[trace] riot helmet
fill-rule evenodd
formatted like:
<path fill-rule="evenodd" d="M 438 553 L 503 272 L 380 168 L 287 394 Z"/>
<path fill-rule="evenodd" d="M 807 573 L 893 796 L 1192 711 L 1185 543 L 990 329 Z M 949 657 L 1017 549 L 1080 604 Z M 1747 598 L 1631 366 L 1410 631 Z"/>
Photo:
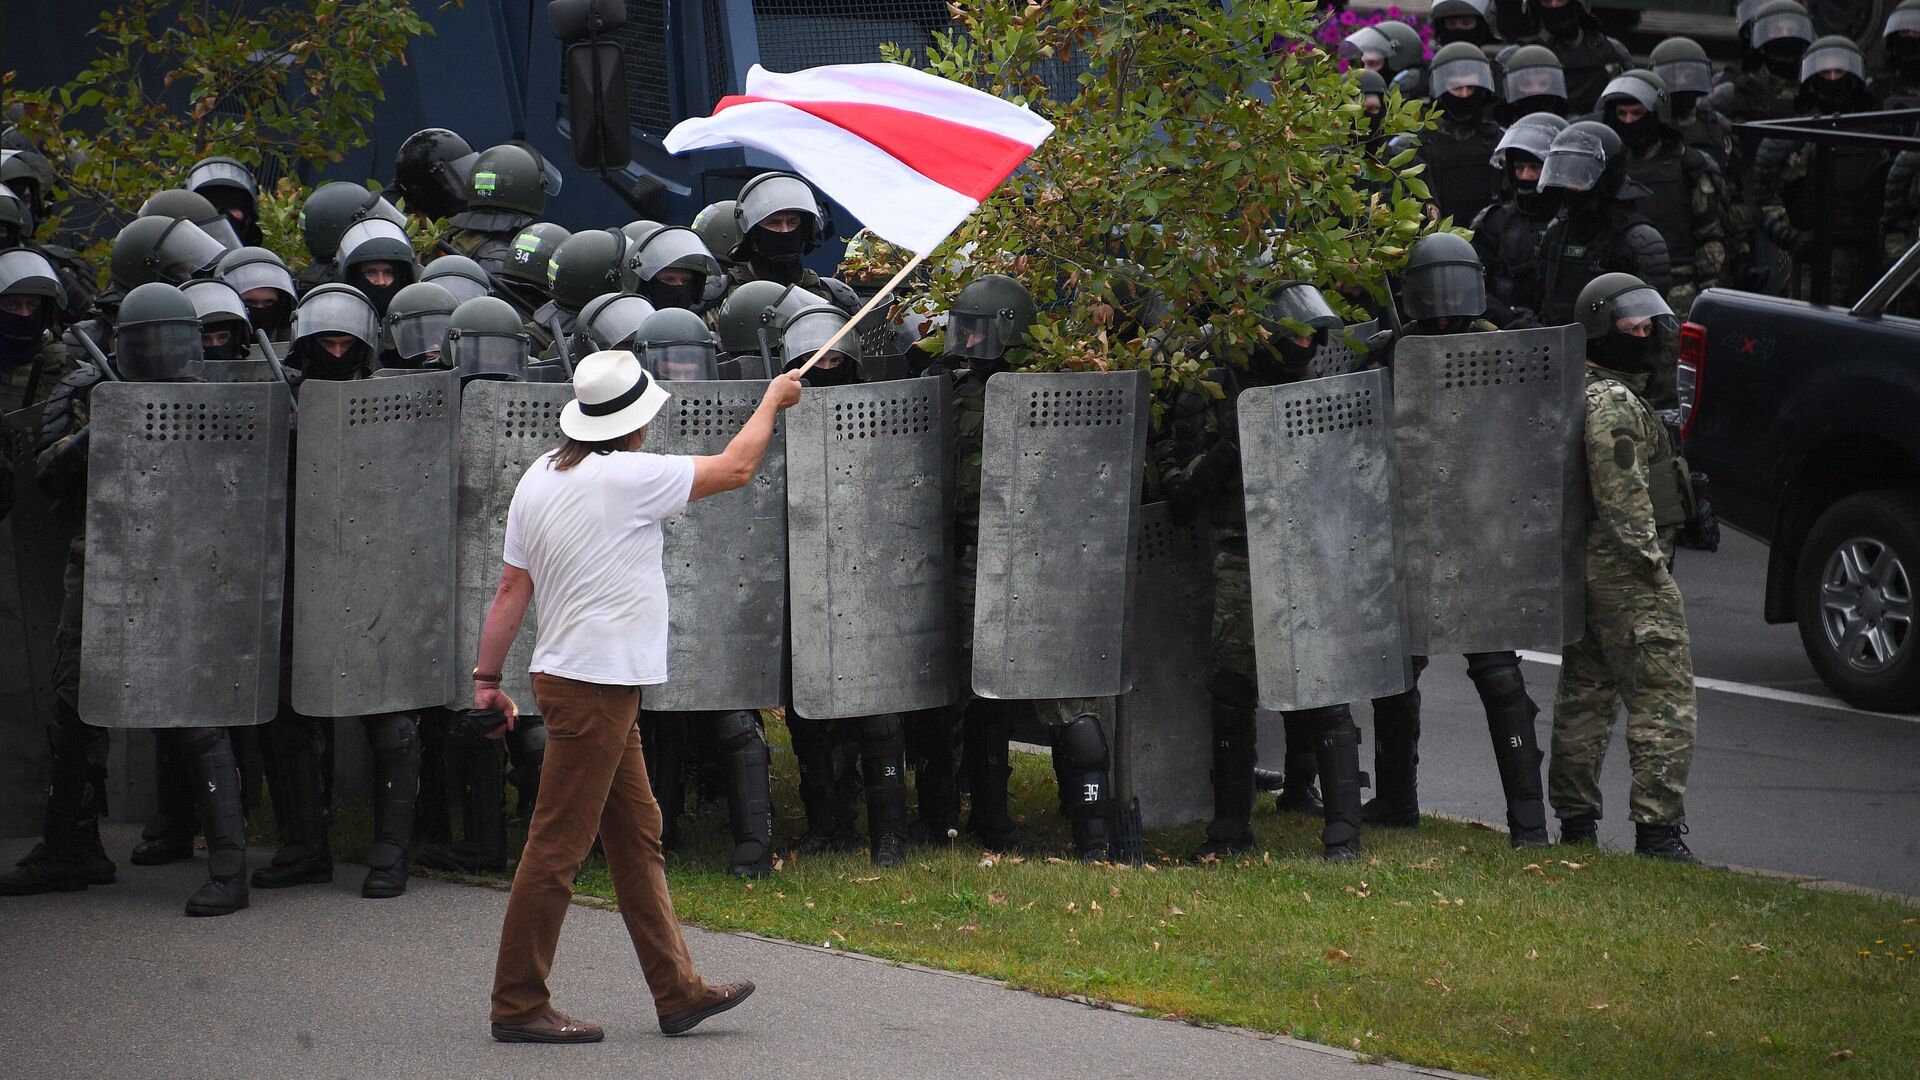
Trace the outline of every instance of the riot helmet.
<path fill-rule="evenodd" d="M 1599 100 L 1602 122 L 1613 129 L 1627 148 L 1642 149 L 1658 141 L 1665 124 L 1670 118 L 1666 88 L 1656 75 L 1646 70 L 1632 70 L 1612 79 L 1605 85 Z"/>
<path fill-rule="evenodd" d="M 1742 49 L 1751 50 L 1751 30 L 1759 9 L 1766 5 L 1769 0 L 1738 0 L 1735 9 L 1736 33 Z"/>
<path fill-rule="evenodd" d="M 149 197 L 139 209 L 138 216 L 157 216 L 191 221 L 228 251 L 236 250 L 243 246 L 230 218 L 219 210 L 205 197 L 192 191 L 177 188 L 162 190 Z"/>
<path fill-rule="evenodd" d="M 545 212 L 549 192 L 544 163 L 538 155 L 522 145 L 507 143 L 494 146 L 482 152 L 473 160 L 466 197 L 466 209 L 515 211 L 537 217 Z"/>
<path fill-rule="evenodd" d="M 1023 345 L 1036 316 L 1036 308 L 1030 292 L 1018 279 L 1002 274 L 987 274 L 970 281 L 954 298 L 949 309 L 947 353 L 982 360 L 1002 358 L 1010 350 Z"/>
<path fill-rule="evenodd" d="M 401 227 L 383 219 L 373 218 L 354 223 L 341 238 L 337 260 L 342 281 L 357 288 L 374 305 L 376 312 L 383 316 L 393 296 L 400 290 L 417 279 L 418 267 L 411 242 Z"/>
<path fill-rule="evenodd" d="M 57 270 L 43 254 L 34 250 L 17 248 L 0 252 L 0 358 L 11 364 L 35 351 L 43 333 L 54 325 L 55 318 L 66 303 L 66 294 Z"/>
<path fill-rule="evenodd" d="M 1779 78 L 1799 81 L 1800 61 L 1815 37 L 1814 25 L 1805 8 L 1793 0 L 1770 0 L 1756 12 L 1750 33 L 1752 47 L 1770 72 Z"/>
<path fill-rule="evenodd" d="M 582 231 L 572 235 L 555 250 L 549 264 L 549 293 L 556 304 L 570 313 L 576 313 L 594 297 L 610 291 L 620 291 L 623 265 L 629 249 L 627 238 L 618 228 Z"/>
<path fill-rule="evenodd" d="M 797 287 L 770 281 L 750 281 L 742 284 L 730 292 L 722 302 L 716 320 L 722 348 L 731 356 L 760 355 L 763 340 L 770 355 L 779 352 L 779 331 L 791 315 L 818 302 L 818 298 Z"/>
<path fill-rule="evenodd" d="M 459 304 L 450 292 L 437 283 L 421 281 L 406 286 L 394 295 L 383 318 L 383 329 L 386 348 L 400 357 L 402 367 L 418 368 L 440 366 L 441 350 L 451 316 Z"/>
<path fill-rule="evenodd" d="M 190 221 L 159 216 L 138 217 L 117 235 L 112 245 L 111 278 L 123 290 L 151 282 L 179 283 L 214 266 L 228 250 Z"/>
<path fill-rule="evenodd" d="M 1428 75 L 1429 95 L 1448 119 L 1459 124 L 1478 123 L 1494 96 L 1495 84 L 1492 66 L 1479 46 L 1464 42 L 1455 42 L 1444 46 L 1435 54 Z"/>
<path fill-rule="evenodd" d="M 1507 186 L 1513 193 L 1519 209 L 1534 216 L 1550 211 L 1558 204 L 1558 188 L 1543 193 L 1539 186 L 1540 174 L 1554 137 L 1569 126 L 1567 121 L 1557 114 L 1541 112 L 1526 115 L 1513 123 L 1502 135 L 1490 163 L 1501 170 Z"/>
<path fill-rule="evenodd" d="M 300 369 L 306 378 L 334 381 L 348 380 L 371 369 L 380 343 L 379 319 L 372 304 L 356 289 L 346 284 L 327 283 L 309 292 L 296 307 L 289 363 Z"/>
<path fill-rule="evenodd" d="M 552 254 L 573 234 L 562 226 L 548 222 L 533 222 L 522 229 L 514 238 L 509 255 L 504 261 L 500 276 L 531 288 L 542 296 L 547 293 Z"/>
<path fill-rule="evenodd" d="M 836 306 L 819 302 L 790 316 L 781 330 L 781 367 L 783 371 L 795 370 L 845 327 L 848 321 L 848 314 Z M 861 381 L 858 363 L 861 353 L 859 334 L 849 329 L 804 377 L 810 386 L 838 386 Z"/>
<path fill-rule="evenodd" d="M 0 249 L 15 247 L 28 242 L 34 233 L 33 215 L 27 203 L 10 189 L 0 184 Z"/>
<path fill-rule="evenodd" d="M 445 128 L 433 127 L 414 132 L 402 143 L 396 155 L 393 187 L 399 192 L 407 210 L 433 221 L 451 217 L 465 208 L 470 179 L 466 171 L 475 156 L 471 146 L 458 134 Z"/>
<path fill-rule="evenodd" d="M 221 360 L 245 359 L 251 343 L 252 328 L 247 308 L 239 293 L 224 281 L 213 279 L 201 279 L 187 283 L 179 288 L 193 306 L 200 323 L 203 353 L 206 359 Z"/>
<path fill-rule="evenodd" d="M 1609 183 L 1616 187 L 1623 166 L 1621 162 L 1621 139 L 1610 126 L 1592 121 L 1575 122 L 1553 138 L 1538 184 L 1543 189 L 1559 188 L 1576 197 L 1592 193 L 1609 194 Z"/>
<path fill-rule="evenodd" d="M 431 261 L 421 273 L 420 280 L 435 282 L 452 294 L 458 303 L 492 294 L 493 280 L 486 270 L 469 257 L 455 254 L 443 254 Z"/>
<path fill-rule="evenodd" d="M 12 190 L 30 209 L 35 220 L 45 220 L 52 201 L 52 190 L 58 178 L 50 161 L 37 151 L 25 149 L 0 150 L 0 185 Z"/>
<path fill-rule="evenodd" d="M 1703 47 L 1691 38 L 1674 37 L 1663 40 L 1650 53 L 1651 69 L 1666 85 L 1676 112 L 1685 115 L 1711 91 L 1713 72 L 1710 60 Z"/>
<path fill-rule="evenodd" d="M 1483 266 L 1477 252 L 1469 242 L 1457 234 L 1442 232 L 1419 237 L 1410 247 L 1402 285 L 1402 306 L 1408 319 L 1435 323 L 1438 330 L 1455 330 L 1482 316 L 1487 306 Z"/>
<path fill-rule="evenodd" d="M 1392 75 L 1418 63 L 1424 51 L 1414 31 L 1411 50 L 1406 39 L 1393 28 L 1412 29 L 1399 21 L 1384 21 L 1374 25 L 1362 27 L 1345 37 L 1338 46 L 1338 55 L 1350 65 L 1378 72 L 1390 79 Z"/>
<path fill-rule="evenodd" d="M 697 234 L 689 228 L 668 226 L 657 230 L 638 244 L 628 259 L 623 279 L 628 290 L 645 296 L 658 308 L 676 307 L 693 310 L 705 301 L 707 283 L 724 276 L 725 270 Z"/>
<path fill-rule="evenodd" d="M 115 329 L 116 343 L 113 365 L 119 376 L 129 381 L 163 381 L 180 378 L 190 365 L 203 359 L 201 323 L 193 303 L 177 287 L 163 282 L 147 282 L 129 291 L 119 306 Z"/>
<path fill-rule="evenodd" d="M 744 235 L 735 217 L 736 200 L 728 199 L 710 203 L 694 217 L 691 226 L 712 253 L 725 265 L 731 265 Z M 636 242 L 644 237 L 635 237 Z"/>
<path fill-rule="evenodd" d="M 308 196 L 301 209 L 298 223 L 305 244 L 312 258 L 319 261 L 334 260 L 343 236 L 356 222 L 371 218 L 382 218 L 404 228 L 407 218 L 379 195 L 358 184 L 336 181 L 321 184 Z"/>
<path fill-rule="evenodd" d="M 1384 118 L 1388 84 L 1378 72 L 1365 69 L 1354 69 L 1355 92 L 1360 102 L 1363 114 L 1369 118 L 1369 130 L 1377 130 Z"/>
<path fill-rule="evenodd" d="M 595 298 L 582 308 L 576 321 L 573 337 L 573 351 L 577 356 L 599 351 L 631 351 L 636 348 L 634 339 L 644 323 L 657 310 L 645 297 L 623 293 L 607 293 Z"/>
<path fill-rule="evenodd" d="M 766 172 L 755 176 L 742 187 L 734 209 L 735 224 L 744 238 L 736 245 L 736 258 L 755 256 L 773 262 L 797 262 L 801 256 L 817 247 L 825 231 L 824 215 L 812 188 L 796 174 L 782 172 Z"/>
<path fill-rule="evenodd" d="M 1881 42 L 1894 69 L 1908 79 L 1920 78 L 1920 0 L 1903 0 L 1889 15 L 1883 29 Z"/>
<path fill-rule="evenodd" d="M 703 319 L 688 309 L 669 307 L 658 310 L 644 321 L 635 335 L 636 353 L 642 367 L 652 376 L 667 381 L 711 380 L 717 377 L 716 347 Z"/>
<path fill-rule="evenodd" d="M 457 371 L 462 382 L 477 378 L 503 380 L 525 379 L 530 343 L 520 317 L 506 301 L 490 296 L 465 301 L 456 307 L 449 318 L 440 355 L 440 363 Z"/>
<path fill-rule="evenodd" d="M 290 272 L 277 254 L 263 247 L 245 247 L 221 257 L 216 274 L 239 294 L 246 306 L 250 325 L 281 341 L 290 326 L 298 289 Z"/>
<path fill-rule="evenodd" d="M 1660 292 L 1633 275 L 1616 272 L 1599 275 L 1583 288 L 1575 301 L 1575 314 L 1587 337 L 1589 357 L 1602 367 L 1630 374 L 1648 373 L 1666 350 L 1665 336 L 1677 330 L 1677 320 Z"/>
<path fill-rule="evenodd" d="M 1434 41 L 1440 45 L 1462 42 L 1480 46 L 1492 44 L 1496 41 L 1492 0 L 1437 0 L 1430 6 L 1428 14 Z"/>
<path fill-rule="evenodd" d="M 1524 7 L 1548 34 L 1561 38 L 1573 38 L 1584 24 L 1597 24 L 1597 20 L 1590 13 L 1587 0 L 1526 0 Z"/>
<path fill-rule="evenodd" d="M 213 156 L 198 161 L 189 172 L 183 187 L 204 197 L 226 216 L 237 235 L 247 244 L 259 245 L 261 236 L 258 220 L 258 184 L 252 170 L 243 163 L 231 157 Z"/>
<path fill-rule="evenodd" d="M 1518 113 L 1547 112 L 1564 115 L 1568 107 L 1568 92 L 1563 64 L 1557 54 L 1543 45 L 1526 45 L 1515 49 L 1507 59 L 1504 81 L 1506 103 Z"/>
<path fill-rule="evenodd" d="M 1266 335 L 1265 347 L 1254 350 L 1253 365 L 1257 367 L 1276 367 L 1283 372 L 1302 372 L 1318 349 L 1325 344 L 1331 331 L 1344 327 L 1343 320 L 1333 312 L 1319 289 L 1305 282 L 1286 280 L 1268 289 L 1266 302 L 1259 317 L 1259 325 Z"/>
<path fill-rule="evenodd" d="M 1803 97 L 1828 110 L 1840 110 L 1862 95 L 1865 87 L 1865 63 L 1858 47 L 1851 39 L 1836 35 L 1821 38 L 1810 46 L 1803 55 L 1800 68 L 1800 83 Z"/>

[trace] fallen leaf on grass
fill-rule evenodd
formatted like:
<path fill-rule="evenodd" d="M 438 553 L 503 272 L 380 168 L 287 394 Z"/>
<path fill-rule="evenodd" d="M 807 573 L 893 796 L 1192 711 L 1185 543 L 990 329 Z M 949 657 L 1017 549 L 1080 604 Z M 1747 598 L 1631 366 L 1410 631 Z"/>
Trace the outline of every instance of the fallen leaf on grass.
<path fill-rule="evenodd" d="M 1065 907 L 1066 913 L 1070 915 L 1078 913 L 1078 906 L 1077 902 L 1068 902 Z"/>
<path fill-rule="evenodd" d="M 877 882 L 881 880 L 881 875 L 874 875 L 876 876 L 858 878 L 852 879 L 853 883 L 863 884 Z"/>
<path fill-rule="evenodd" d="M 1568 869 L 1577 871 L 1585 868 L 1587 864 L 1573 862 L 1565 860 L 1559 860 L 1560 865 L 1567 867 Z"/>
<path fill-rule="evenodd" d="M 978 932 L 979 928 L 976 924 L 962 924 L 955 929 L 959 932 L 968 933 Z"/>
<path fill-rule="evenodd" d="M 830 930 L 830 934 L 836 939 L 844 943 L 847 939 L 843 934 L 836 930 Z"/>
<path fill-rule="evenodd" d="M 1158 873 L 1158 867 L 1150 863 L 1143 865 L 1142 869 L 1149 873 Z"/>
<path fill-rule="evenodd" d="M 1370 897 L 1370 883 L 1361 880 L 1357 888 L 1353 886 L 1347 886 L 1343 887 L 1343 891 L 1358 898 L 1364 899 Z"/>
<path fill-rule="evenodd" d="M 1736 974 L 1729 977 L 1728 981 L 1731 983 L 1739 983 L 1741 980 L 1741 976 Z"/>
<path fill-rule="evenodd" d="M 1097 901 L 1089 901 L 1089 911 L 1098 912 L 1103 910 Z"/>
<path fill-rule="evenodd" d="M 1048 864 L 1061 865 L 1068 865 L 1068 861 L 1062 858 L 1056 857 L 1047 857 L 1046 861 Z"/>
<path fill-rule="evenodd" d="M 1177 906 L 1170 905 L 1165 914 L 1171 916 L 1183 916 L 1188 914 Z"/>
<path fill-rule="evenodd" d="M 1309 904 L 1313 902 L 1313 898 L 1309 892 L 1303 891 L 1301 894 L 1303 901 Z"/>
<path fill-rule="evenodd" d="M 1537 863 L 1529 863 L 1522 867 L 1522 873 L 1531 873 L 1544 876 L 1544 871 L 1541 865 Z"/>
<path fill-rule="evenodd" d="M 1006 905 L 1007 900 L 1004 894 L 998 891 L 991 891 L 988 896 L 988 902 L 990 906 L 1002 907 Z"/>
<path fill-rule="evenodd" d="M 1110 886 L 1109 890 L 1110 898 L 1117 898 L 1121 896 L 1121 891 L 1118 886 Z"/>
<path fill-rule="evenodd" d="M 1325 955 L 1325 959 L 1333 961 L 1346 962 L 1353 960 L 1351 954 L 1344 950 L 1336 947 L 1328 949 Z"/>
<path fill-rule="evenodd" d="M 1464 845 L 1458 845 L 1456 848 L 1457 853 L 1465 854 L 1469 852 L 1469 848 Z"/>
<path fill-rule="evenodd" d="M 1443 994 L 1451 994 L 1452 988 L 1442 980 L 1437 977 L 1430 977 L 1425 980 L 1425 984 L 1430 987 L 1440 990 Z"/>
<path fill-rule="evenodd" d="M 1855 1052 L 1850 1049 L 1840 1049 L 1831 1053 L 1827 1056 L 1827 1060 L 1836 1062 L 1850 1060 L 1856 1057 Z"/>
<path fill-rule="evenodd" d="M 1604 1011 L 1610 1008 L 1609 1004 L 1603 1002 L 1587 1006 L 1588 1009 L 1594 1011 Z"/>
<path fill-rule="evenodd" d="M 1350 1047 L 1357 1050 L 1362 1046 L 1361 1038 L 1355 1037 L 1350 1040 Z"/>
<path fill-rule="evenodd" d="M 744 885 L 744 891 L 749 892 L 754 891 L 755 885 L 750 882 Z"/>
<path fill-rule="evenodd" d="M 1537 949 L 1529 948 L 1525 954 L 1525 958 L 1529 960 L 1537 960 L 1539 955 Z"/>
<path fill-rule="evenodd" d="M 1763 953 L 1771 951 L 1769 947 L 1762 943 L 1754 942 L 1744 946 L 1745 950 L 1755 953 Z"/>
<path fill-rule="evenodd" d="M 1160 941 L 1154 940 L 1151 945 L 1153 951 L 1160 951 L 1162 946 Z"/>
<path fill-rule="evenodd" d="M 990 869 L 997 865 L 998 860 L 992 855 L 986 855 L 979 861 L 978 867 L 985 869 Z"/>

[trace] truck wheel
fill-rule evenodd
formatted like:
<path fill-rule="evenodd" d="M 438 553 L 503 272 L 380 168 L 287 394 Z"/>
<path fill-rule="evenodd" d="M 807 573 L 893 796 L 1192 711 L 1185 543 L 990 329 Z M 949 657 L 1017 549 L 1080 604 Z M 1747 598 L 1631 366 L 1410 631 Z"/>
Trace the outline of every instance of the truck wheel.
<path fill-rule="evenodd" d="M 1796 607 L 1803 646 L 1822 679 L 1843 699 L 1856 707 L 1881 711 L 1913 711 L 1920 708 L 1920 632 L 1915 587 L 1920 584 L 1920 496 L 1904 491 L 1886 490 L 1857 494 L 1837 502 L 1819 517 L 1802 546 L 1796 576 Z"/>

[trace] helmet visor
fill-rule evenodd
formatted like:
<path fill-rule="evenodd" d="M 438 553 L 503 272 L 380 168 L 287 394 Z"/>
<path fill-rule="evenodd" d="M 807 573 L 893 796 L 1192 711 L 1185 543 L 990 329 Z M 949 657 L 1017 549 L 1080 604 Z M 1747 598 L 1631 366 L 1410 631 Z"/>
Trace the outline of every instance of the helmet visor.
<path fill-rule="evenodd" d="M 1263 317 L 1268 322 L 1311 330 L 1341 328 L 1344 321 L 1332 311 L 1319 289 L 1303 283 L 1295 283 L 1284 288 L 1270 298 Z"/>
<path fill-rule="evenodd" d="M 1710 92 L 1712 84 L 1712 69 L 1708 60 L 1686 59 L 1656 65 L 1653 69 L 1654 73 L 1667 83 L 1670 93 L 1697 93 L 1704 94 Z"/>
<path fill-rule="evenodd" d="M 64 289 L 52 264 L 39 253 L 24 248 L 0 252 L 0 295 L 36 295 L 54 299 L 57 306 L 64 306 L 66 301 Z"/>
<path fill-rule="evenodd" d="M 819 224 L 819 207 L 811 188 L 797 177 L 776 176 L 758 183 L 751 183 L 736 206 L 744 228 L 749 229 L 758 226 L 774 213 L 791 210 L 805 214 L 817 231 Z"/>
<path fill-rule="evenodd" d="M 189 190 L 198 192 L 207 187 L 220 186 L 240 189 L 251 197 L 257 195 L 257 183 L 251 172 L 242 166 L 230 161 L 205 161 L 193 168 L 184 186 Z"/>
<path fill-rule="evenodd" d="M 599 308 L 585 326 L 587 336 L 599 350 L 614 350 L 628 347 L 641 325 L 656 309 L 645 298 L 632 295 L 620 295 Z"/>
<path fill-rule="evenodd" d="M 1483 58 L 1459 58 L 1433 67 L 1429 74 L 1429 93 L 1432 98 L 1440 98 L 1455 89 L 1463 88 L 1484 90 L 1491 93 L 1495 87 L 1491 65 Z"/>
<path fill-rule="evenodd" d="M 219 281 L 203 280 L 191 283 L 181 290 L 194 306 L 196 313 L 203 325 L 226 319 L 248 320 L 247 310 L 240 296 L 231 286 Z"/>
<path fill-rule="evenodd" d="M 797 361 L 803 361 L 835 337 L 848 321 L 846 315 L 837 309 L 815 310 L 800 313 L 789 320 L 782 334 L 781 350 L 784 364 L 790 365 Z M 856 333 L 848 330 L 832 347 L 849 356 L 857 356 L 859 349 L 859 339 Z"/>
<path fill-rule="evenodd" d="M 197 225 L 186 220 L 177 220 L 164 233 L 156 246 L 154 254 L 158 260 L 160 275 L 177 285 L 213 265 L 228 249 Z"/>
<path fill-rule="evenodd" d="M 284 266 L 264 260 L 234 264 L 221 272 L 219 277 L 238 292 L 242 293 L 261 288 L 272 289 L 282 293 L 290 300 L 296 296 L 295 284 L 291 274 Z"/>
<path fill-rule="evenodd" d="M 1506 76 L 1506 99 L 1510 103 L 1533 97 L 1550 96 L 1564 99 L 1568 96 L 1564 70 L 1558 67 L 1543 65 L 1509 71 Z"/>
<path fill-rule="evenodd" d="M 1865 76 L 1863 58 L 1857 50 L 1840 46 L 1829 46 L 1818 49 L 1810 49 L 1801 59 L 1800 77 L 1803 82 L 1816 77 L 1824 77 L 1824 73 L 1837 70 L 1863 80 Z"/>
<path fill-rule="evenodd" d="M 999 318 L 994 314 L 951 312 L 948 319 L 947 350 L 949 354 L 979 359 L 994 359 L 1004 355 L 1007 347 Z"/>
<path fill-rule="evenodd" d="M 1814 28 L 1810 17 L 1802 12 L 1780 11 L 1756 19 L 1750 36 L 1752 47 L 1759 49 L 1772 42 L 1785 41 L 1798 41 L 1809 45 L 1814 39 Z"/>
<path fill-rule="evenodd" d="M 714 350 L 710 344 L 680 342 L 676 343 L 646 343 L 639 358 L 642 367 L 656 378 L 667 382 L 688 381 L 710 381 L 717 378 L 717 365 Z"/>
<path fill-rule="evenodd" d="M 445 273 L 435 276 L 430 267 L 420 280 L 430 281 L 444 288 L 454 297 L 456 304 L 491 294 L 487 285 L 458 273 Z"/>
<path fill-rule="evenodd" d="M 1517 122 L 1503 133 L 1490 162 L 1494 167 L 1504 167 L 1508 151 L 1519 151 L 1539 161 L 1544 161 L 1554 137 L 1558 132 L 1550 128 L 1540 125 Z"/>
<path fill-rule="evenodd" d="M 1339 45 L 1339 56 L 1350 62 L 1362 62 L 1371 57 L 1384 62 L 1392 54 L 1392 43 L 1386 36 L 1373 27 L 1369 26 L 1356 31 L 1342 40 Z"/>
<path fill-rule="evenodd" d="M 1605 147 L 1599 136 L 1583 131 L 1569 131 L 1556 136 L 1543 165 L 1539 186 L 1543 188 L 1558 187 L 1577 192 L 1589 191 L 1599 182 L 1605 170 Z"/>
<path fill-rule="evenodd" d="M 519 335 L 464 331 L 447 333 L 439 362 L 457 370 L 460 378 L 524 379 L 528 362 L 525 339 Z"/>
<path fill-rule="evenodd" d="M 116 334 L 115 364 L 122 376 L 133 381 L 156 381 L 177 378 L 189 365 L 203 359 L 201 328 L 197 322 L 171 321 L 133 324 L 121 327 Z"/>
<path fill-rule="evenodd" d="M 234 251 L 244 246 L 231 221 L 224 213 L 216 217 L 196 223 L 205 232 L 219 243 L 225 251 Z"/>
<path fill-rule="evenodd" d="M 1642 286 L 1613 297 L 1609 302 L 1614 332 L 1633 333 L 1651 319 L 1655 332 L 1671 333 L 1677 330 L 1678 322 L 1672 310 L 1658 291 L 1650 287 Z"/>
<path fill-rule="evenodd" d="M 1884 28 L 1882 37 L 1883 41 L 1901 32 L 1920 33 L 1920 8 L 1909 7 L 1896 10 L 1888 18 Z"/>
<path fill-rule="evenodd" d="M 293 339 L 297 341 L 322 334 L 349 334 L 370 348 L 378 341 L 378 320 L 372 305 L 356 292 L 342 290 L 312 293 L 296 308 Z"/>
<path fill-rule="evenodd" d="M 1486 311 L 1484 275 L 1480 268 L 1461 264 L 1442 264 L 1417 268 L 1407 272 L 1403 294 L 1407 318 L 1419 320 L 1447 317 L 1478 317 Z"/>
<path fill-rule="evenodd" d="M 668 268 L 681 268 L 712 277 L 721 276 L 725 271 L 697 235 L 687 228 L 663 228 L 653 233 L 646 241 L 635 257 L 642 280 L 652 280 L 659 271 Z"/>
<path fill-rule="evenodd" d="M 409 360 L 425 361 L 438 358 L 452 313 L 428 311 L 399 316 L 393 319 L 389 325 L 394 350 L 401 356 Z"/>

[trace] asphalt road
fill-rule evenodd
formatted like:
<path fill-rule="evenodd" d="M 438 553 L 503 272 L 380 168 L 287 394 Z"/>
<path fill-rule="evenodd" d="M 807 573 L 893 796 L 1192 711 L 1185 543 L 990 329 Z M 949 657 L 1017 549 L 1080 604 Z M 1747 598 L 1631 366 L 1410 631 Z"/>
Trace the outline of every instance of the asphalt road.
<path fill-rule="evenodd" d="M 1770 869 L 1920 896 L 1920 716 L 1893 717 L 1856 711 L 1831 696 L 1805 659 L 1794 626 L 1769 626 L 1760 619 L 1766 548 L 1730 531 L 1718 554 L 1682 551 L 1675 571 L 1686 597 L 1699 691 L 1699 738 L 1687 794 L 1690 847 L 1706 861 Z M 1480 705 L 1459 658 L 1436 658 L 1421 681 L 1424 703 L 1420 775 L 1424 809 L 1480 820 L 1504 821 L 1504 810 Z M 1600 835 L 1608 847 L 1632 848 L 1633 831 L 1625 813 L 1629 776 L 1624 741 L 1617 729 L 1602 782 L 1607 811 Z M 1540 732 L 1545 743 L 1558 668 L 1549 663 L 1523 664 L 1533 698 L 1541 705 Z"/>

